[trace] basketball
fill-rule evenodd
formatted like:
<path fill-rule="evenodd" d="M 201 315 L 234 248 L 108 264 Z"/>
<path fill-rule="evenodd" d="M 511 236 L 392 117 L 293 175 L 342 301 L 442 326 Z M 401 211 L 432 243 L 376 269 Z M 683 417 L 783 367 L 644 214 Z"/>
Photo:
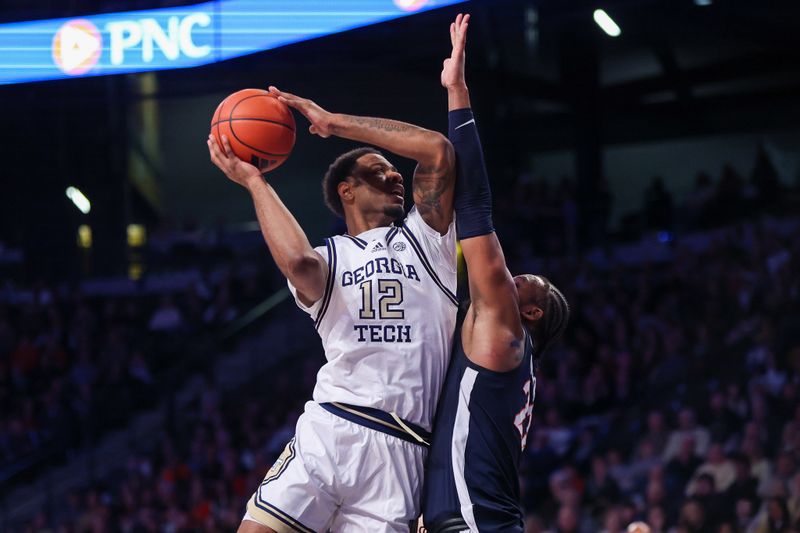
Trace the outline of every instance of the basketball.
<path fill-rule="evenodd" d="M 226 135 L 233 151 L 239 158 L 256 166 L 262 173 L 271 171 L 278 167 L 288 158 L 295 143 L 295 122 L 291 110 L 266 90 L 258 89 L 243 89 L 230 95 L 219 104 L 211 120 L 211 131 L 221 149 L 223 150 L 222 135 Z"/>

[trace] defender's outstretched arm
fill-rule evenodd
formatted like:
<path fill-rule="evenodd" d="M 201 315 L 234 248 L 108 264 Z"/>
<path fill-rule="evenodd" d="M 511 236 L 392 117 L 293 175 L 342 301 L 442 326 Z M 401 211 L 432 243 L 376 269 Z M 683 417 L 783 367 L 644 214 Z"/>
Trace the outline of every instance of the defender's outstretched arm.
<path fill-rule="evenodd" d="M 518 294 L 513 278 L 507 268 L 502 248 L 493 227 L 490 188 L 480 140 L 472 111 L 464 75 L 466 34 L 470 15 L 459 16 L 451 26 L 452 55 L 445 61 L 442 76 L 442 84 L 448 89 L 449 137 L 455 149 L 457 161 L 457 178 L 455 198 L 456 223 L 463 254 L 468 268 L 471 303 L 462 334 L 462 340 L 471 359 L 485 367 L 495 370 L 507 370 L 516 366 L 523 351 L 521 343 L 524 333 L 519 314 Z"/>

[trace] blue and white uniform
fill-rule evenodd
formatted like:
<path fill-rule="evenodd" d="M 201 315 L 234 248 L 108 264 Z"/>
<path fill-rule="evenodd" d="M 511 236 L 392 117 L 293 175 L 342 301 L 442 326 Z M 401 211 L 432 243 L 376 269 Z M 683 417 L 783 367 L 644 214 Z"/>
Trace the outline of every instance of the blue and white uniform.
<path fill-rule="evenodd" d="M 297 423 L 296 434 L 248 504 L 247 517 L 279 531 L 408 531 L 409 523 L 419 515 L 423 468 L 437 403 L 449 360 L 457 314 L 455 225 L 443 236 L 427 225 L 414 207 L 400 225 L 376 228 L 355 236 L 343 235 L 326 239 L 326 246 L 315 249 L 328 262 L 328 278 L 324 296 L 308 308 L 297 299 L 298 305 L 310 315 L 322 340 L 327 362 L 319 371 L 312 399 Z"/>
<path fill-rule="evenodd" d="M 531 340 L 526 331 L 524 358 L 516 369 L 506 372 L 495 372 L 476 365 L 465 354 L 461 340 L 461 328 L 458 328 L 452 358 L 438 410 L 434 435 L 428 459 L 423 497 L 423 516 L 427 533 L 482 532 L 523 532 L 523 523 L 518 476 L 518 465 L 525 446 L 530 424 L 536 385 Z"/>

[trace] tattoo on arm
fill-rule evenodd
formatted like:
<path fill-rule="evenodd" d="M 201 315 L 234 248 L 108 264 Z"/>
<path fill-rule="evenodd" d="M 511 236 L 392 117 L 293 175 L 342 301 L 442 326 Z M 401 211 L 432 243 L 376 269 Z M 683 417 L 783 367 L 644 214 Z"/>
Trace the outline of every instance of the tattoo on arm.
<path fill-rule="evenodd" d="M 437 212 L 441 211 L 442 206 L 440 200 L 442 195 L 448 188 L 453 178 L 453 174 L 448 167 L 444 166 L 428 165 L 423 165 L 419 164 L 414 174 L 414 192 L 420 197 L 416 204 L 421 215 L 425 216 L 428 213 Z"/>
<path fill-rule="evenodd" d="M 346 116 L 346 119 L 351 122 L 365 127 L 392 132 L 404 132 L 410 130 L 411 126 L 400 122 L 387 119 L 355 116 Z"/>

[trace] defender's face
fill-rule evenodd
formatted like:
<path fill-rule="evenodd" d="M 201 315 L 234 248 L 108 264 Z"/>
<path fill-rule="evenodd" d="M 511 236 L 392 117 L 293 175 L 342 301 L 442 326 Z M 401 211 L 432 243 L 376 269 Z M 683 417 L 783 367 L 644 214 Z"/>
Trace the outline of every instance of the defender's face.
<path fill-rule="evenodd" d="M 355 203 L 358 209 L 365 212 L 377 211 L 393 218 L 401 218 L 404 213 L 404 194 L 403 177 L 391 163 L 382 155 L 371 153 L 360 157 L 357 161 L 357 166 L 353 173 L 358 180 L 352 189 L 355 196 Z"/>

